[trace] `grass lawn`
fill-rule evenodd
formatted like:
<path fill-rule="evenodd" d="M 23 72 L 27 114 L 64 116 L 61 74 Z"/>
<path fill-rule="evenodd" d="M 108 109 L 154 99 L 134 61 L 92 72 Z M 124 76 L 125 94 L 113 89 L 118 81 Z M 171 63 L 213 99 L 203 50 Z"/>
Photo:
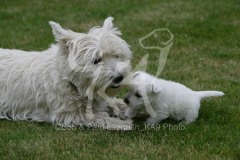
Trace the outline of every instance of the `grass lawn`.
<path fill-rule="evenodd" d="M 202 159 L 240 159 L 240 42 L 240 0 L 218 0 L 214 1 L 206 0 L 201 1 L 187 0 L 183 1 L 175 0 L 170 1 L 166 0 L 145 1 L 135 0 L 109 1 L 83 1 L 74 0 L 68 1 L 54 0 L 50 1 L 46 0 L 37 1 L 29 0 L 0 0 L 0 48 L 12 48 L 27 50 L 44 50 L 54 41 L 48 21 L 52 20 L 58 22 L 64 27 L 80 32 L 87 32 L 91 27 L 102 24 L 104 19 L 111 14 L 115 19 L 115 23 L 123 33 L 123 38 L 132 46 L 133 56 L 132 63 L 134 67 L 146 53 L 150 54 L 148 72 L 155 74 L 158 64 L 156 60 L 160 54 L 158 50 L 145 50 L 139 45 L 138 40 L 156 28 L 168 28 L 174 35 L 174 43 L 168 56 L 167 63 L 160 77 L 182 83 L 195 90 L 202 90 L 211 89 L 223 91 L 226 95 L 222 97 L 208 99 L 202 102 L 199 117 L 195 123 L 183 127 L 171 120 L 166 120 L 154 129 L 148 129 L 141 131 L 137 128 L 133 131 L 127 132 L 92 130 L 60 130 L 51 124 L 22 121 L 14 122 L 0 119 L 0 159 Z M 137 124 L 144 128 L 142 120 L 138 120 Z"/>

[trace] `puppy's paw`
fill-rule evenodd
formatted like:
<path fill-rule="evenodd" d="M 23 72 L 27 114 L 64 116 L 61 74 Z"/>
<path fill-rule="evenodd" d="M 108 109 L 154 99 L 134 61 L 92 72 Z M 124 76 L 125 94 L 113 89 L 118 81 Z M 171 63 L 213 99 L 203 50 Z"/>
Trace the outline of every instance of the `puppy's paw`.
<path fill-rule="evenodd" d="M 157 124 L 158 122 L 159 121 L 155 118 L 150 117 L 146 119 L 148 120 L 145 121 L 146 124 L 154 125 L 152 124 Z"/>

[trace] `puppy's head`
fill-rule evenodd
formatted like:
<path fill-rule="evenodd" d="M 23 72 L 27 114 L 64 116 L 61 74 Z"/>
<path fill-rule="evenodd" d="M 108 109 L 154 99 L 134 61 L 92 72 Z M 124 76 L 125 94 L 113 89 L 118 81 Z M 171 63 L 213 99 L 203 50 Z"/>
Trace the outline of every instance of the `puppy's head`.
<path fill-rule="evenodd" d="M 113 19 L 111 16 L 104 21 L 103 27 L 95 27 L 90 30 L 87 34 L 78 33 L 68 30 L 63 29 L 58 23 L 50 22 L 51 27 L 52 25 L 53 32 L 58 43 L 62 57 L 66 59 L 66 69 L 67 78 L 76 86 L 80 89 L 83 90 L 90 85 L 94 83 L 95 88 L 100 88 L 107 85 L 107 88 L 118 88 L 123 79 L 129 74 L 131 68 L 130 63 L 132 55 L 128 44 L 124 40 L 120 38 L 121 33 L 112 23 Z"/>
<path fill-rule="evenodd" d="M 133 78 L 129 86 L 129 90 L 126 94 L 124 100 L 125 103 L 131 108 L 138 109 L 145 105 L 146 100 L 150 102 L 152 102 L 154 99 L 155 95 L 159 93 L 161 88 L 154 83 L 154 79 L 149 75 L 143 72 L 135 72 L 133 76 Z"/>

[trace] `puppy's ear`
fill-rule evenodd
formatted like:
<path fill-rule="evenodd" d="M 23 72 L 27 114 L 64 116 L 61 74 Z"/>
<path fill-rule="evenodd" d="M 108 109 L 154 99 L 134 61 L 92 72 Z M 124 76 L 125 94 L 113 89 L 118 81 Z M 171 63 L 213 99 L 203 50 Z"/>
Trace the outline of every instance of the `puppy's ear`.
<path fill-rule="evenodd" d="M 52 21 L 49 21 L 50 26 L 51 24 L 53 34 L 54 34 L 56 41 L 60 43 L 61 44 L 65 44 L 78 36 L 78 33 L 76 33 L 70 30 L 66 30 L 62 28 L 59 24 Z"/>
<path fill-rule="evenodd" d="M 152 92 L 156 94 L 161 92 L 161 87 L 156 85 L 152 84 Z"/>
<path fill-rule="evenodd" d="M 121 35 L 121 32 L 117 29 L 119 28 L 114 27 L 113 22 L 111 22 L 115 19 L 113 17 L 109 17 L 105 19 L 102 29 L 103 33 L 110 32 L 116 35 Z"/>
<path fill-rule="evenodd" d="M 139 75 L 140 75 L 140 72 L 135 72 L 133 76 L 133 80 L 135 78 Z"/>

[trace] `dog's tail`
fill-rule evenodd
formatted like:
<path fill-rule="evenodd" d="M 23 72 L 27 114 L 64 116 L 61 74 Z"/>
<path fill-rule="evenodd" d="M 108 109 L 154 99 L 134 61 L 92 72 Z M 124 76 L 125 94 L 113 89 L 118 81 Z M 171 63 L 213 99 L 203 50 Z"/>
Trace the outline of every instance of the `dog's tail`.
<path fill-rule="evenodd" d="M 225 94 L 223 92 L 219 91 L 198 91 L 196 92 L 198 96 L 199 96 L 201 100 L 209 97 L 215 97 L 222 96 Z"/>

